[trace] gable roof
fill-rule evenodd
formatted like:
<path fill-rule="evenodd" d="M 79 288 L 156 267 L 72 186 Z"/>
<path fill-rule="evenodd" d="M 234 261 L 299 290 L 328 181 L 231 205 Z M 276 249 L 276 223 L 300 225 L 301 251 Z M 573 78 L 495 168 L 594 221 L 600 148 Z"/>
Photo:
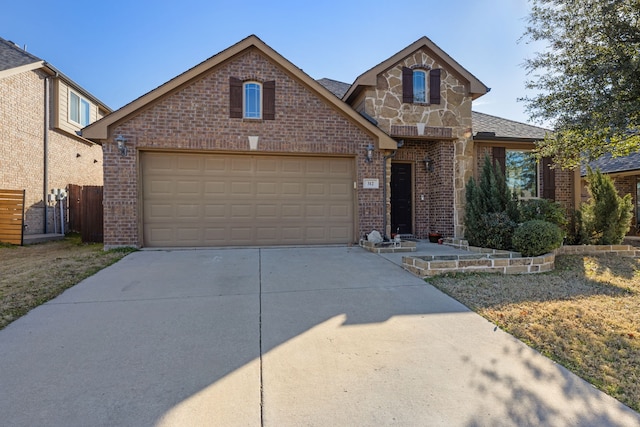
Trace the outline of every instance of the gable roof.
<path fill-rule="evenodd" d="M 509 139 L 515 139 L 536 141 L 544 139 L 546 134 L 552 132 L 552 130 L 511 120 L 498 117 L 474 111 L 472 111 L 472 127 L 474 134 L 474 139 L 486 139 L 490 140 Z"/>
<path fill-rule="evenodd" d="M 397 149 L 397 142 L 381 130 L 372 124 L 335 96 L 324 87 L 266 44 L 255 35 L 252 35 L 213 56 L 162 85 L 140 97 L 116 111 L 83 129 L 82 133 L 83 137 L 94 140 L 103 140 L 109 137 L 109 126 L 123 120 L 147 106 L 154 101 L 183 85 L 191 81 L 220 64 L 250 48 L 257 49 L 272 61 L 304 84 L 312 91 L 377 139 L 379 149 Z"/>
<path fill-rule="evenodd" d="M 6 77 L 23 72 L 40 69 L 52 76 L 60 78 L 80 92 L 102 109 L 108 113 L 112 111 L 109 107 L 63 73 L 45 61 L 24 50 L 17 45 L 0 37 L 0 78 Z"/>
<path fill-rule="evenodd" d="M 27 52 L 15 44 L 0 37 L 0 77 L 39 68 L 44 65 L 44 61 L 41 59 Z"/>
<path fill-rule="evenodd" d="M 420 49 L 425 49 L 429 51 L 432 58 L 441 64 L 449 67 L 453 72 L 457 74 L 469 83 L 469 90 L 473 100 L 487 93 L 490 89 L 446 53 L 428 38 L 424 36 L 419 39 L 396 54 L 357 77 L 355 81 L 347 92 L 342 98 L 348 103 L 352 97 L 359 92 L 359 89 L 364 86 L 375 86 L 377 82 L 377 76 L 381 73 L 394 66 L 408 56 Z"/>

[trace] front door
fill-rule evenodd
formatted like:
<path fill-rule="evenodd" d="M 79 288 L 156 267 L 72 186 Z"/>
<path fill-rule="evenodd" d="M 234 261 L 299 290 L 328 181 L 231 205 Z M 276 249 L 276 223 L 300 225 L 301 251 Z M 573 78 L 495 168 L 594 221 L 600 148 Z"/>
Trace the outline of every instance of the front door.
<path fill-rule="evenodd" d="M 391 174 L 391 233 L 409 234 L 413 234 L 412 229 L 412 165 L 405 163 L 392 163 Z"/>

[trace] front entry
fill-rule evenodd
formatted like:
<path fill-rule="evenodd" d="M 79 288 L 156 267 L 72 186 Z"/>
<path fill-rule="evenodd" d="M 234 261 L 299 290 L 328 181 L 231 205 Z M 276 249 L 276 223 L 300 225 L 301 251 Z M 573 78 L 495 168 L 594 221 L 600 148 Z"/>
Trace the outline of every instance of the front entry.
<path fill-rule="evenodd" d="M 391 172 L 391 233 L 409 234 L 413 234 L 412 205 L 412 164 L 404 163 L 392 163 Z"/>

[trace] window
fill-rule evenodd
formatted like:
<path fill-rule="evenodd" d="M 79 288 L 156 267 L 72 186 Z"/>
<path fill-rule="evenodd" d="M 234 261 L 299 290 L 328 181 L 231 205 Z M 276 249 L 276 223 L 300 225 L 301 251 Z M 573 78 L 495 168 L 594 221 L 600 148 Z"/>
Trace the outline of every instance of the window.
<path fill-rule="evenodd" d="M 441 69 L 433 69 L 429 70 L 419 69 L 413 69 L 406 67 L 402 67 L 402 97 L 403 103 L 419 103 L 440 104 L 441 100 L 440 92 L 441 80 Z"/>
<path fill-rule="evenodd" d="M 523 198 L 533 198 L 538 197 L 538 163 L 533 151 L 515 150 L 511 150 L 507 149 L 505 155 L 505 173 L 507 185 L 511 192 L 515 192 L 518 197 Z"/>
<path fill-rule="evenodd" d="M 262 118 L 261 109 L 262 88 L 260 83 L 254 82 L 247 82 L 243 84 L 243 118 L 258 119 Z"/>
<path fill-rule="evenodd" d="M 413 103 L 426 103 L 426 91 L 427 93 L 426 84 L 426 72 L 422 70 L 413 70 Z"/>
<path fill-rule="evenodd" d="M 87 126 L 90 122 L 90 105 L 89 101 L 88 101 L 71 90 L 69 93 L 69 120 L 78 124 L 82 126 Z"/>
<path fill-rule="evenodd" d="M 234 118 L 275 120 L 275 81 L 256 82 L 256 81 L 243 81 L 234 77 L 230 77 L 229 92 L 229 117 Z"/>

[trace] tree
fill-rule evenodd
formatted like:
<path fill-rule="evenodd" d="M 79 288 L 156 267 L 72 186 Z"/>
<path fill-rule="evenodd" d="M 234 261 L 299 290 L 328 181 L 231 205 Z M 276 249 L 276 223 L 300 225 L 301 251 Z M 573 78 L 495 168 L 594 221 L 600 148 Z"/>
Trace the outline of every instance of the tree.
<path fill-rule="evenodd" d="M 478 184 L 471 176 L 466 187 L 465 236 L 472 246 L 493 247 L 497 249 L 506 249 L 510 244 L 512 234 L 519 216 L 517 201 L 511 194 L 506 184 L 504 173 L 499 163 L 493 164 L 489 156 L 485 156 L 482 172 Z"/>
<path fill-rule="evenodd" d="M 528 112 L 532 120 L 551 123 L 556 130 L 538 146 L 539 156 L 551 156 L 558 165 L 574 168 L 582 161 L 595 159 L 607 152 L 620 157 L 640 149 L 640 0 L 531 0 L 532 7 L 523 39 L 534 42 L 546 42 L 546 48 L 525 61 L 525 67 L 532 79 L 526 82 L 526 88 L 536 90 L 537 95 L 523 98 Z"/>
<path fill-rule="evenodd" d="M 616 190 L 612 179 L 608 175 L 604 175 L 598 170 L 594 171 L 589 168 L 587 175 L 588 189 L 590 196 L 590 201 L 581 207 L 582 226 L 587 239 L 587 243 L 608 245 L 621 243 L 630 228 L 633 211 L 632 198 L 630 194 L 620 197 Z"/>

